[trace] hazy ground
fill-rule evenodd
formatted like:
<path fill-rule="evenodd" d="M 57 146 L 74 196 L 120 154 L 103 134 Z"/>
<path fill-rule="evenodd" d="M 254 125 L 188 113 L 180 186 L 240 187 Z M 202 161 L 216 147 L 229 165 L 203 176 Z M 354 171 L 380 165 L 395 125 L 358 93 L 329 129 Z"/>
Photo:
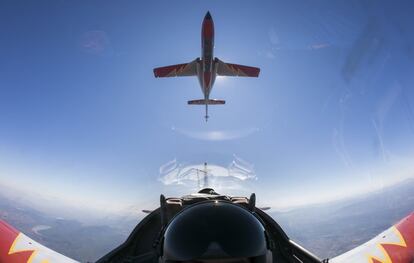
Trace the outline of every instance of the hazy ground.
<path fill-rule="evenodd" d="M 7 199 L 0 195 L 0 218 L 5 220 L 19 230 L 46 246 L 70 257 L 84 262 L 89 261 L 93 261 L 108 252 L 123 241 L 127 236 L 118 229 L 103 225 L 84 225 L 78 221 L 52 217 L 43 213 Z"/>
<path fill-rule="evenodd" d="M 361 244 L 378 234 L 410 213 L 414 210 L 414 180 L 410 180 L 378 192 L 336 202 L 299 208 L 286 212 L 278 212 L 274 211 L 270 213 L 281 225 L 292 239 L 322 258 L 333 257 Z M 70 257 L 84 262 L 96 260 L 124 241 L 134 225 L 139 219 L 121 217 L 111 219 L 110 224 L 84 224 L 79 221 L 53 217 L 7 197 L 0 194 L 0 217 L 8 222 L 34 239 L 49 247 Z"/>
<path fill-rule="evenodd" d="M 414 211 L 414 180 L 408 180 L 401 183 L 367 195 L 326 204 L 316 205 L 304 208 L 299 208 L 288 212 L 280 213 L 276 212 L 270 213 L 273 217 L 284 229 L 291 238 L 321 258 L 333 257 L 349 250 L 367 241 L 380 233 Z"/>

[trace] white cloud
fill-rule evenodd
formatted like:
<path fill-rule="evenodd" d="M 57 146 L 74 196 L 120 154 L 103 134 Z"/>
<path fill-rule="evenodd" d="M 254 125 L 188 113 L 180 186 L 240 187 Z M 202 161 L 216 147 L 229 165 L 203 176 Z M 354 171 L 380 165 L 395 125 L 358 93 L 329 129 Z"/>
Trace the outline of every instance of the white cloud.
<path fill-rule="evenodd" d="M 260 130 L 257 128 L 252 128 L 236 130 L 221 130 L 201 131 L 187 130 L 174 127 L 171 129 L 181 134 L 194 139 L 212 141 L 218 141 L 231 140 L 243 138 L 248 136 Z"/>
<path fill-rule="evenodd" d="M 82 51 L 90 54 L 97 55 L 110 55 L 112 52 L 111 42 L 109 37 L 107 33 L 105 31 L 99 30 L 92 30 L 83 33 L 79 40 L 79 46 Z"/>
<path fill-rule="evenodd" d="M 331 45 L 328 43 L 316 43 L 311 45 L 310 44 L 309 49 L 316 50 L 330 47 Z"/>
<path fill-rule="evenodd" d="M 275 28 L 273 27 L 272 26 L 269 30 L 268 34 L 270 42 L 273 45 L 278 45 L 280 43 L 280 39 L 276 32 Z"/>

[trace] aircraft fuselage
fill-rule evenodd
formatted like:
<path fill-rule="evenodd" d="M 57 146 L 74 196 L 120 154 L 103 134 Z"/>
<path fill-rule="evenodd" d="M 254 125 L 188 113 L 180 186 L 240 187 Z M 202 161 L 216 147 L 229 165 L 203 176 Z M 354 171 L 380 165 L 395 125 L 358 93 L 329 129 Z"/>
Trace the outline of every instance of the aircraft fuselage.
<path fill-rule="evenodd" d="M 205 99 L 208 100 L 213 85 L 216 77 L 216 73 L 214 69 L 214 61 L 213 57 L 214 45 L 214 24 L 211 16 L 209 11 L 204 18 L 202 25 L 201 39 L 202 45 L 201 64 L 198 68 L 198 77 Z"/>

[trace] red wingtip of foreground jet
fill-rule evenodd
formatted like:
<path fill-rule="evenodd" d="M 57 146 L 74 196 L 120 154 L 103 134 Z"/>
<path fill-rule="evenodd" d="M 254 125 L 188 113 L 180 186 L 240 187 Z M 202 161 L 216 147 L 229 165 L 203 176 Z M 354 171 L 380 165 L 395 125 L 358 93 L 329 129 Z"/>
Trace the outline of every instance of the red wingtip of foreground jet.
<path fill-rule="evenodd" d="M 34 251 L 27 250 L 23 250 L 16 252 L 13 251 L 14 244 L 20 232 L 18 231 L 2 220 L 0 220 L 0 262 L 10 263 L 13 262 L 27 262 L 32 255 Z"/>
<path fill-rule="evenodd" d="M 414 213 L 412 213 L 393 226 L 367 242 L 341 255 L 330 260 L 329 262 L 336 263 L 366 263 L 364 262 L 377 263 L 385 262 L 394 263 L 412 263 L 414 259 L 414 234 L 413 230 L 414 224 Z"/>
<path fill-rule="evenodd" d="M 404 218 L 395 225 L 395 226 L 406 240 L 407 245 L 409 242 L 411 248 L 413 252 L 413 257 L 414 255 L 414 234 L 413 230 L 414 224 L 414 212 Z"/>
<path fill-rule="evenodd" d="M 412 213 L 400 221 L 395 225 L 395 229 L 396 229 L 395 233 L 399 234 L 399 238 L 395 240 L 391 241 L 384 241 L 380 243 L 382 247 L 388 255 L 392 262 L 398 263 L 409 262 L 413 262 L 414 256 L 414 235 L 413 231 L 414 221 L 414 213 Z M 376 262 L 375 256 L 373 258 L 373 262 Z"/>
<path fill-rule="evenodd" d="M 16 263 L 39 262 L 48 262 L 71 263 L 79 263 L 71 259 L 44 246 L 30 238 L 14 228 L 4 221 L 0 219 L 0 263 Z"/>

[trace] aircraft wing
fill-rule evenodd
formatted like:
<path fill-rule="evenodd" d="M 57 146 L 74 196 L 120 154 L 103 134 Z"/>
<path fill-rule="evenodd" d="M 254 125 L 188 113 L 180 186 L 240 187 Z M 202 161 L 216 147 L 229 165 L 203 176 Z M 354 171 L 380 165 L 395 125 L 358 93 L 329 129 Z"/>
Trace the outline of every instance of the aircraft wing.
<path fill-rule="evenodd" d="M 258 77 L 258 76 L 260 72 L 260 68 L 241 65 L 236 64 L 226 63 L 222 61 L 217 58 L 215 58 L 215 64 L 217 71 L 217 75 L 222 76 L 230 76 L 251 77 Z"/>
<path fill-rule="evenodd" d="M 395 225 L 366 243 L 343 254 L 330 260 L 329 263 L 410 263 L 414 262 L 414 212 Z"/>
<path fill-rule="evenodd" d="M 154 68 L 154 75 L 156 78 L 161 77 L 168 77 L 189 76 L 196 76 L 197 74 L 197 66 L 199 62 L 199 57 L 191 62 L 182 64 L 179 64 L 162 67 Z"/>
<path fill-rule="evenodd" d="M 33 240 L 9 225 L 4 221 L 0 220 L 0 263 L 44 263 L 48 262 L 65 263 L 77 263 L 77 262 L 42 245 Z"/>

